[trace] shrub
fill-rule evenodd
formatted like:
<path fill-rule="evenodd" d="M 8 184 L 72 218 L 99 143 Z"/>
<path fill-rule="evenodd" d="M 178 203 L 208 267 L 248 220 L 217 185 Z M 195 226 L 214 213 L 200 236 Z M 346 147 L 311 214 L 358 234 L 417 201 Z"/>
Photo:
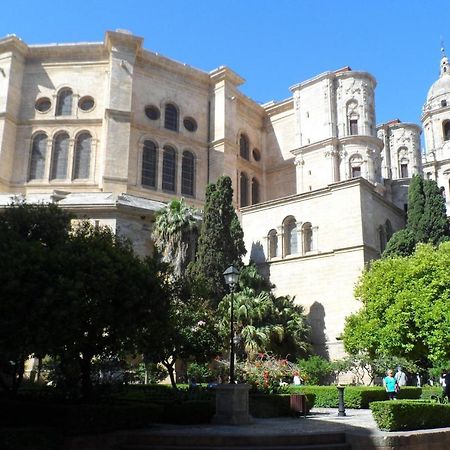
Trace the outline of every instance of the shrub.
<path fill-rule="evenodd" d="M 45 428 L 28 428 L 24 429 L 7 428 L 3 429 L 0 429 L 0 448 L 3 450 L 60 450 L 63 446 L 63 437 L 61 433 L 53 429 Z"/>
<path fill-rule="evenodd" d="M 450 424 L 450 405 L 423 402 L 399 401 L 373 402 L 370 406 L 375 420 L 380 429 L 386 431 L 400 431 L 424 429 L 431 428 L 448 427 Z"/>
<path fill-rule="evenodd" d="M 294 374 L 299 371 L 298 367 L 294 364 L 285 359 L 280 359 L 264 353 L 259 355 L 254 361 L 248 361 L 237 365 L 237 376 L 252 386 L 252 391 L 270 394 L 285 392 L 285 386 L 292 381 Z"/>
<path fill-rule="evenodd" d="M 189 379 L 198 383 L 206 383 L 210 381 L 213 377 L 212 371 L 208 368 L 208 363 L 202 364 L 193 362 L 188 365 L 187 373 L 188 379 Z"/>
<path fill-rule="evenodd" d="M 344 390 L 344 400 L 346 408 L 363 409 L 368 408 L 370 402 L 377 401 L 387 400 L 387 395 L 384 388 L 375 386 L 346 386 Z M 315 394 L 315 406 L 320 407 L 327 407 L 338 408 L 338 391 L 336 386 L 290 386 L 288 390 L 292 393 L 298 392 L 307 394 L 311 393 Z M 403 387 L 398 394 L 398 399 L 416 399 L 420 398 L 421 392 L 421 388 L 411 387 Z"/>
<path fill-rule="evenodd" d="M 162 413 L 159 419 L 159 421 L 163 423 L 180 424 L 192 424 L 209 423 L 211 420 L 215 412 L 215 404 L 211 401 L 191 401 L 168 403 L 164 404 Z"/>
<path fill-rule="evenodd" d="M 329 381 L 334 371 L 332 363 L 324 358 L 316 355 L 314 355 L 305 360 L 298 360 L 297 363 L 300 369 L 301 375 L 305 383 L 309 385 L 320 385 L 325 383 Z"/>
<path fill-rule="evenodd" d="M 429 400 L 432 396 L 436 396 L 438 397 L 442 395 L 443 393 L 443 389 L 442 387 L 434 386 L 426 386 L 422 388 L 422 393 L 420 398 L 425 400 Z"/>
<path fill-rule="evenodd" d="M 55 428 L 66 435 L 73 435 L 105 432 L 119 429 L 138 428 L 157 421 L 162 415 L 162 407 L 154 404 L 111 403 L 89 404 L 59 404 L 44 402 L 37 403 L 33 402 L 11 400 L 2 402 L 2 407 L 0 411 L 0 423 L 4 426 L 27 426 Z M 38 408 L 39 414 L 24 414 L 24 411 L 34 411 Z"/>
<path fill-rule="evenodd" d="M 290 394 L 251 394 L 249 397 L 249 410 L 252 417 L 261 418 L 292 416 L 297 414 L 290 409 Z M 307 413 L 314 406 L 315 396 L 314 394 L 307 394 Z"/>

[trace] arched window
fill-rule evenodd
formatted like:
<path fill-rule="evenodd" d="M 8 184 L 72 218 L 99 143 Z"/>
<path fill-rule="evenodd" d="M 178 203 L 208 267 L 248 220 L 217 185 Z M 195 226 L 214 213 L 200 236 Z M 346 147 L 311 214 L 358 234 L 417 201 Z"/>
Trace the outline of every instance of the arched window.
<path fill-rule="evenodd" d="M 73 179 L 88 179 L 90 176 L 92 137 L 90 133 L 85 132 L 78 135 L 76 141 L 74 155 L 74 160 Z"/>
<path fill-rule="evenodd" d="M 168 191 L 175 192 L 176 180 L 176 150 L 169 146 L 165 146 L 163 152 L 162 182 L 162 189 Z"/>
<path fill-rule="evenodd" d="M 246 135 L 241 133 L 239 141 L 240 155 L 243 158 L 247 160 L 249 160 L 249 141 Z"/>
<path fill-rule="evenodd" d="M 61 116 L 72 115 L 72 106 L 73 94 L 71 89 L 64 89 L 59 92 L 57 100 L 56 112 L 56 116 Z"/>
<path fill-rule="evenodd" d="M 443 123 L 443 136 L 445 141 L 450 140 L 450 120 L 449 122 L 448 120 Z"/>
<path fill-rule="evenodd" d="M 60 133 L 54 138 L 52 160 L 51 172 L 50 179 L 67 179 L 67 164 L 68 160 L 69 140 L 69 135 L 66 133 Z"/>
<path fill-rule="evenodd" d="M 178 131 L 178 111 L 176 107 L 172 104 L 168 103 L 165 107 L 164 126 L 167 129 L 174 131 Z"/>
<path fill-rule="evenodd" d="M 256 178 L 252 178 L 251 194 L 252 196 L 252 205 L 255 204 L 259 203 L 260 199 L 259 198 L 259 183 L 257 179 Z"/>
<path fill-rule="evenodd" d="M 241 172 L 240 177 L 240 207 L 244 207 L 248 205 L 248 178 L 245 172 Z"/>
<path fill-rule="evenodd" d="M 35 136 L 32 141 L 31 158 L 29 172 L 28 180 L 30 181 L 44 178 L 45 166 L 46 155 L 47 147 L 47 134 L 41 133 Z"/>
<path fill-rule="evenodd" d="M 147 140 L 144 141 L 142 157 L 141 183 L 143 186 L 156 188 L 157 164 L 157 149 L 156 145 L 153 141 Z"/>
<path fill-rule="evenodd" d="M 362 157 L 358 154 L 354 154 L 350 159 L 350 174 L 351 178 L 356 178 L 361 176 L 362 174 L 362 170 L 361 172 L 363 162 Z"/>
<path fill-rule="evenodd" d="M 269 259 L 279 256 L 278 253 L 278 241 L 277 230 L 273 229 L 269 231 L 268 236 L 268 253 Z"/>
<path fill-rule="evenodd" d="M 294 217 L 291 216 L 285 219 L 283 228 L 284 228 L 284 250 L 285 255 L 295 254 L 298 252 L 297 229 L 297 225 Z"/>
<path fill-rule="evenodd" d="M 188 151 L 184 151 L 182 157 L 182 166 L 181 189 L 181 193 L 187 195 L 194 196 L 195 167 L 195 159 L 193 154 Z"/>
<path fill-rule="evenodd" d="M 313 233 L 313 231 L 312 226 L 310 222 L 306 222 L 303 226 L 302 228 L 303 234 L 302 232 L 303 238 L 303 252 L 306 253 L 314 250 Z"/>

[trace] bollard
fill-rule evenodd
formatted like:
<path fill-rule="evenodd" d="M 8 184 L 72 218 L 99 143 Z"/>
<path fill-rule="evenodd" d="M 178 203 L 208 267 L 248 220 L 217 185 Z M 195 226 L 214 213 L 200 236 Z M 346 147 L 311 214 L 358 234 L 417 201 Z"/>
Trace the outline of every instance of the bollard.
<path fill-rule="evenodd" d="M 338 416 L 346 416 L 344 398 L 344 391 L 345 387 L 343 386 L 337 386 L 338 392 L 338 402 L 339 400 L 338 407 Z"/>

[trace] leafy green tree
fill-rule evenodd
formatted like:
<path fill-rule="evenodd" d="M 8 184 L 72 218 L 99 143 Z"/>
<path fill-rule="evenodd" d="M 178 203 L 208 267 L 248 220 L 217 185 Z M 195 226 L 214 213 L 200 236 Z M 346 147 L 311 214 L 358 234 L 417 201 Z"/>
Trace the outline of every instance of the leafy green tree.
<path fill-rule="evenodd" d="M 181 276 L 185 271 L 189 262 L 194 259 L 196 242 L 198 230 L 198 223 L 197 212 L 194 208 L 187 206 L 183 198 L 182 198 L 170 201 L 167 206 L 162 209 L 157 213 L 154 228 L 152 235 L 155 245 L 164 262 L 171 264 L 176 276 Z"/>
<path fill-rule="evenodd" d="M 167 370 L 173 387 L 177 389 L 175 374 L 175 364 L 177 360 L 194 359 L 197 363 L 206 362 L 220 353 L 221 347 L 214 313 L 208 302 L 192 293 L 190 287 L 184 279 L 173 277 L 169 272 L 162 275 L 169 298 L 169 302 L 167 306 L 168 320 L 158 338 L 158 345 L 155 344 L 151 336 L 143 335 L 139 345 L 140 350 L 144 355 L 146 362 L 161 363 Z"/>
<path fill-rule="evenodd" d="M 237 352 L 241 358 L 245 357 L 249 361 L 254 359 L 258 353 L 271 353 L 283 356 L 288 355 L 291 359 L 307 354 L 311 348 L 308 339 L 309 330 L 302 306 L 295 304 L 292 298 L 286 296 L 275 297 L 271 291 L 271 287 L 258 272 L 254 263 L 241 269 L 238 291 L 234 294 L 233 301 L 236 333 L 240 338 L 237 348 Z M 218 306 L 221 333 L 226 348 L 229 340 L 231 295 L 227 294 Z"/>
<path fill-rule="evenodd" d="M 70 225 L 70 216 L 55 205 L 31 205 L 23 203 L 15 203 L 0 213 L 0 386 L 14 394 L 17 390 L 23 378 L 25 361 L 29 356 L 44 357 L 49 346 L 55 341 L 54 327 L 57 323 L 53 314 L 52 291 L 59 269 L 59 249 L 65 245 Z"/>
<path fill-rule="evenodd" d="M 111 357 L 124 352 L 136 352 L 136 340 L 144 334 L 155 346 L 166 322 L 166 298 L 151 260 L 143 261 L 135 255 L 130 244 L 114 234 L 109 227 L 95 227 L 84 221 L 70 233 L 70 238 L 60 255 L 60 273 L 53 293 L 57 323 L 53 331 L 58 338 L 49 350 L 49 354 L 60 357 L 63 364 L 73 362 L 77 364 L 81 373 L 81 391 L 84 398 L 90 397 L 92 390 L 92 362 L 94 358 Z"/>
<path fill-rule="evenodd" d="M 414 175 L 411 181 L 408 193 L 408 218 L 406 228 L 395 233 L 389 241 L 383 254 L 383 257 L 401 256 L 407 256 L 412 254 L 417 243 L 430 243 L 437 245 L 442 242 L 449 239 L 449 225 L 446 213 L 446 207 L 445 200 L 440 189 L 435 181 L 431 180 L 424 180 L 418 175 Z"/>
<path fill-rule="evenodd" d="M 196 261 L 189 266 L 189 274 L 194 283 L 203 287 L 205 296 L 216 305 L 228 291 L 223 279 L 223 272 L 232 264 L 238 267 L 242 266 L 241 259 L 246 252 L 243 240 L 243 232 L 232 203 L 233 197 L 231 178 L 223 176 L 219 178 L 215 184 L 209 184 L 206 191 L 206 198 L 201 231 L 199 239 Z"/>
<path fill-rule="evenodd" d="M 353 355 L 364 355 L 372 359 L 388 357 L 402 357 L 422 367 L 427 367 L 447 359 L 450 353 L 450 341 L 447 336 L 450 325 L 449 293 L 450 273 L 448 269 L 450 262 L 450 243 L 444 242 L 436 249 L 430 244 L 420 244 L 410 257 L 396 257 L 375 261 L 363 274 L 354 293 L 360 298 L 363 306 L 357 313 L 348 317 L 344 329 L 343 338 L 346 351 Z"/>

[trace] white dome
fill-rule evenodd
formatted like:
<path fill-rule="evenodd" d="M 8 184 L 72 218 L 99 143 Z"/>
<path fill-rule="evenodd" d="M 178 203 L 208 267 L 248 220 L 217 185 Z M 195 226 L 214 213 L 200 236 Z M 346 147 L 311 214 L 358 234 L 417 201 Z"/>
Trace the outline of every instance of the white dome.
<path fill-rule="evenodd" d="M 441 96 L 450 94 L 450 70 L 448 58 L 447 58 L 444 53 L 440 63 L 440 77 L 431 87 L 428 92 L 427 99 L 427 103 L 431 102 L 434 99 Z"/>
<path fill-rule="evenodd" d="M 427 98 L 427 102 L 429 102 L 437 97 L 450 94 L 450 74 L 446 73 L 440 77 L 431 87 L 428 92 Z"/>

